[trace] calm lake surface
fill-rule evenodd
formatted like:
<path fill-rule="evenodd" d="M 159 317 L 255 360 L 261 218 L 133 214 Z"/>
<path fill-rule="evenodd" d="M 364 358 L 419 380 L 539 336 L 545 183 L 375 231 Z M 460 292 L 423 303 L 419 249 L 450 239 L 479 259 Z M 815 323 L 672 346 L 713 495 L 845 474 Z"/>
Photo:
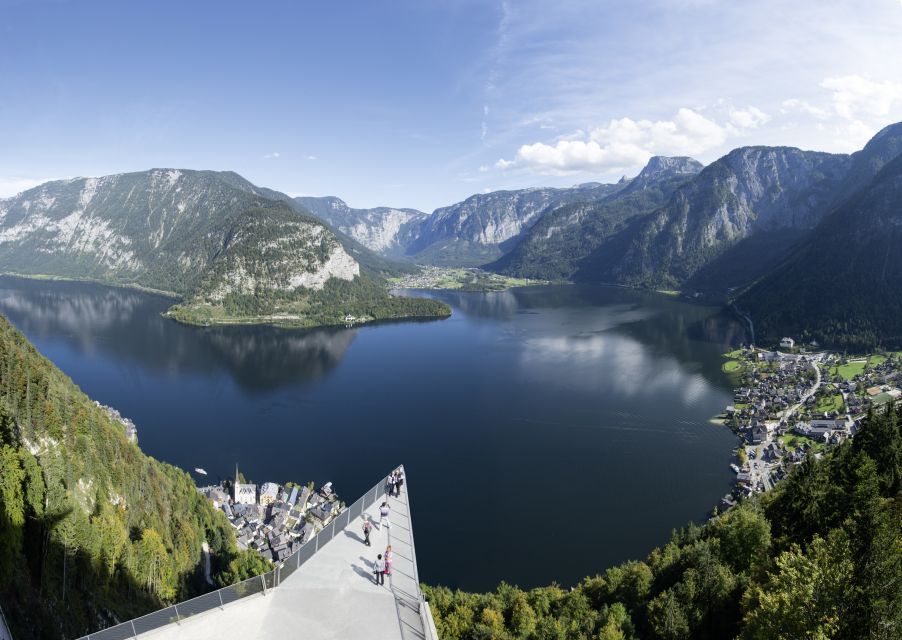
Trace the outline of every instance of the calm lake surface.
<path fill-rule="evenodd" d="M 304 331 L 259 327 L 192 328 L 160 317 L 171 301 L 151 295 L 96 285 L 0 278 L 0 310 L 91 397 L 114 407 L 136 422 L 143 451 L 187 470 L 204 467 L 212 481 L 234 473 L 235 462 L 252 481 L 329 481 L 349 504 L 399 462 L 407 467 L 421 581 L 475 590 L 491 589 L 501 580 L 527 587 L 557 582 L 567 587 L 622 560 L 644 557 L 655 546 L 665 543 L 671 529 L 702 518 L 730 487 L 729 453 L 737 441 L 727 429 L 708 422 L 731 401 L 730 383 L 721 371 L 721 354 L 743 339 L 742 327 L 716 310 L 655 294 L 605 287 L 535 287 L 496 293 L 434 293 L 454 308 L 450 320 Z"/>

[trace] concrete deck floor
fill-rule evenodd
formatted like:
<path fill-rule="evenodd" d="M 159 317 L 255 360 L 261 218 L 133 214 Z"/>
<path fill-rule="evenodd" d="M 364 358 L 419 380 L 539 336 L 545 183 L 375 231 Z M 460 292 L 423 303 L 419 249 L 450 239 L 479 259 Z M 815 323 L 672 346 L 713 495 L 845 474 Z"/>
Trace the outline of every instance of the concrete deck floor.
<path fill-rule="evenodd" d="M 389 498 L 391 527 L 372 530 L 370 548 L 363 545 L 362 518 L 356 518 L 348 527 L 319 549 L 316 554 L 266 595 L 258 594 L 228 604 L 223 608 L 210 611 L 137 636 L 142 640 L 219 640 L 225 638 L 248 640 L 292 639 L 305 640 L 373 640 L 419 640 L 427 638 L 418 608 L 418 596 L 406 486 L 400 498 Z M 392 545 L 394 559 L 391 578 L 387 576 L 384 587 L 375 585 L 372 569 L 377 553 L 383 553 L 388 544 Z M 365 513 L 377 524 L 380 500 Z"/>

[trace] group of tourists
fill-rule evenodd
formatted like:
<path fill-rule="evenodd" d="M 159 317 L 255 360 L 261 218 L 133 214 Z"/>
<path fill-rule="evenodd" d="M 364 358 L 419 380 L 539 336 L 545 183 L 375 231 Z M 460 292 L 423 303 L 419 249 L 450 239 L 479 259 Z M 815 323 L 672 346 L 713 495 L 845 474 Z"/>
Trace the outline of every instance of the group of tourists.
<path fill-rule="evenodd" d="M 391 569 L 393 558 L 392 547 L 390 543 L 383 554 L 378 554 L 373 566 L 376 585 L 384 585 L 384 579 L 386 575 L 391 576 Z M 399 497 L 405 478 L 403 469 L 399 468 L 389 475 L 386 482 L 386 497 Z M 390 529 L 390 509 L 387 499 L 379 506 L 379 522 L 378 526 L 380 530 L 384 527 Z M 374 525 L 368 515 L 364 514 L 363 530 L 365 546 L 371 546 L 370 536 Z"/>
<path fill-rule="evenodd" d="M 374 569 L 375 581 L 377 585 L 384 585 L 384 579 L 386 575 L 391 576 L 391 569 L 393 558 L 392 546 L 389 544 L 386 548 L 384 554 L 378 554 L 377 558 L 374 562 Z"/>
<path fill-rule="evenodd" d="M 399 468 L 393 472 L 388 477 L 386 487 L 386 495 L 389 496 L 400 497 L 401 489 L 404 483 L 405 478 L 403 470 Z"/>

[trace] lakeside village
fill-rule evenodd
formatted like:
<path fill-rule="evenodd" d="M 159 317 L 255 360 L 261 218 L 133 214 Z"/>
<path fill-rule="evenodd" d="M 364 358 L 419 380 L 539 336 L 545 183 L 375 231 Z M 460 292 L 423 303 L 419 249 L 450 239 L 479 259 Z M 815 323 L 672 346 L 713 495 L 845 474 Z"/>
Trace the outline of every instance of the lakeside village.
<path fill-rule="evenodd" d="M 214 507 L 223 511 L 235 530 L 239 549 L 255 550 L 268 560 L 280 562 L 289 556 L 335 518 L 344 506 L 333 491 L 331 481 L 324 484 L 319 491 L 314 491 L 314 482 L 303 485 L 288 483 L 284 485 L 268 482 L 258 485 L 240 481 L 236 464 L 236 476 L 234 481 L 225 481 L 220 485 L 199 487 L 198 491 L 211 501 Z"/>
<path fill-rule="evenodd" d="M 735 390 L 733 404 L 727 407 L 723 419 L 743 440 L 743 445 L 734 450 L 735 457 L 731 467 L 736 474 L 736 483 L 732 492 L 722 499 L 717 509 L 722 512 L 744 497 L 768 490 L 809 454 L 819 457 L 825 448 L 854 436 L 870 408 L 879 411 L 902 396 L 902 352 L 875 354 L 863 357 L 847 357 L 834 353 L 813 351 L 818 345 L 800 349 L 792 338 L 783 338 L 778 350 L 762 350 L 750 345 L 724 355 L 727 359 L 723 368 L 739 385 Z"/>
<path fill-rule="evenodd" d="M 474 267 L 451 267 L 421 266 L 418 272 L 388 279 L 394 288 L 409 289 L 439 290 L 444 289 L 479 292 L 500 291 L 515 287 L 534 285 L 549 284 L 547 280 L 516 278 L 490 272 Z"/>

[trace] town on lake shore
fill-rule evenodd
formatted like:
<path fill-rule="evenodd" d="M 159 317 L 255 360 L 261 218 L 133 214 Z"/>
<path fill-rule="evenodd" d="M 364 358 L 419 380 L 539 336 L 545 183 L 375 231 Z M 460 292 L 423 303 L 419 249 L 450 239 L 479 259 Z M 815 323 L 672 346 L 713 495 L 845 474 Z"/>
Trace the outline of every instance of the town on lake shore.
<path fill-rule="evenodd" d="M 723 370 L 737 382 L 732 405 L 727 407 L 722 420 L 740 436 L 742 444 L 734 450 L 734 459 L 730 466 L 737 476 L 733 491 L 721 499 L 716 512 L 728 509 L 739 500 L 770 489 L 809 454 L 819 458 L 825 449 L 855 435 L 869 411 L 881 411 L 902 396 L 902 351 L 854 357 L 818 350 L 816 343 L 800 348 L 792 338 L 782 338 L 778 349 L 767 350 L 746 346 L 726 354 Z"/>
<path fill-rule="evenodd" d="M 313 482 L 303 485 L 289 482 L 283 485 L 267 481 L 261 485 L 243 482 L 236 465 L 236 475 L 234 480 L 227 480 L 219 485 L 199 487 L 198 491 L 211 501 L 214 507 L 223 511 L 235 531 L 239 549 L 257 551 L 263 558 L 276 562 L 284 560 L 333 520 L 345 505 L 333 491 L 331 482 L 326 483 L 316 492 Z"/>

